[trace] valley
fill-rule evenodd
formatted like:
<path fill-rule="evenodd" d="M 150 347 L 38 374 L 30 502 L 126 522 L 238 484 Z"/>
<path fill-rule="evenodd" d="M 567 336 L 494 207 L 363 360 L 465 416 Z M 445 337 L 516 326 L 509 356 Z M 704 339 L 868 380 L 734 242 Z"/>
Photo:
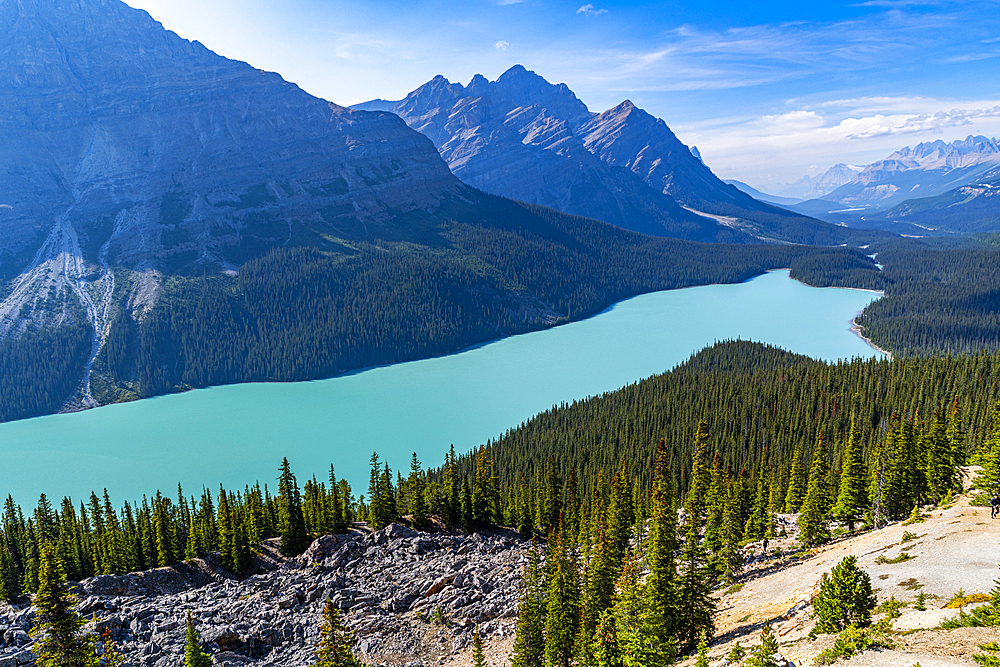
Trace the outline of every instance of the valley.
<path fill-rule="evenodd" d="M 118 497 L 137 499 L 152 487 L 173 488 L 179 481 L 185 488 L 273 477 L 274 456 L 286 455 L 298 468 L 320 471 L 332 464 L 356 488 L 363 488 L 367 475 L 367 455 L 377 449 L 394 469 L 403 469 L 414 451 L 423 462 L 439 461 L 451 443 L 463 453 L 552 407 L 611 391 L 671 368 L 712 342 L 739 338 L 764 342 L 830 361 L 877 354 L 850 330 L 851 319 L 879 295 L 871 292 L 808 287 L 787 277 L 787 272 L 775 271 L 741 284 L 697 287 L 653 293 L 624 301 L 593 317 L 546 330 L 507 338 L 455 354 L 370 369 L 308 383 L 256 383 L 210 388 L 80 412 L 0 424 L 6 459 L 16 475 L 8 475 L 1 490 L 26 503 L 42 492 L 84 497 L 105 486 Z M 132 473 L 135 468 L 147 471 L 139 478 Z"/>

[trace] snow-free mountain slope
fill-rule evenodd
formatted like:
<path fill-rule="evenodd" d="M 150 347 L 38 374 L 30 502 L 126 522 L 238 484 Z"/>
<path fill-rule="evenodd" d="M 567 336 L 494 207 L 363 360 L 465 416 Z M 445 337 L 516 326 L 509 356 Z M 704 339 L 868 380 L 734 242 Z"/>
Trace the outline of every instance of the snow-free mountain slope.
<path fill-rule="evenodd" d="M 802 201 L 801 199 L 777 196 L 759 190 L 741 181 L 734 179 L 726 179 L 724 182 L 735 187 L 743 192 L 760 201 L 780 206 L 788 206 L 793 205 Z"/>
<path fill-rule="evenodd" d="M 565 85 L 552 86 L 533 73 L 516 66 L 492 83 L 477 74 L 467 87 L 437 76 L 391 107 L 410 127 L 430 137 L 454 173 L 466 183 L 490 193 L 593 218 L 642 233 L 706 241 L 744 242 L 754 240 L 715 221 L 682 209 L 671 197 L 651 189 L 631 172 L 607 164 L 584 147 L 573 128 L 591 117 L 588 110 Z"/>
<path fill-rule="evenodd" d="M 846 231 L 758 201 L 722 181 L 672 133 L 667 125 L 627 101 L 601 114 L 592 114 L 564 83 L 556 85 L 517 65 L 492 82 L 477 74 L 466 87 L 438 76 L 390 107 L 411 126 L 431 138 L 455 174 L 466 182 L 492 193 L 548 206 L 567 212 L 592 217 L 633 230 L 701 240 L 738 241 L 785 241 L 826 244 L 844 243 Z M 386 103 L 380 100 L 358 105 L 360 109 L 386 109 Z"/>

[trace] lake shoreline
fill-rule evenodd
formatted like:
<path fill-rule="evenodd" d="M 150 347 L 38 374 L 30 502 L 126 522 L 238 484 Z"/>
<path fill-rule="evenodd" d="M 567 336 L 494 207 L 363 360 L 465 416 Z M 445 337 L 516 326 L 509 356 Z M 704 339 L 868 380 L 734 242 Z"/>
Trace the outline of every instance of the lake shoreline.
<path fill-rule="evenodd" d="M 857 317 L 861 315 L 863 311 L 862 310 L 851 322 L 851 331 L 853 332 L 873 349 L 884 355 L 890 361 L 894 360 L 891 352 L 883 349 L 875 344 L 867 337 L 861 333 L 861 327 L 857 322 Z"/>

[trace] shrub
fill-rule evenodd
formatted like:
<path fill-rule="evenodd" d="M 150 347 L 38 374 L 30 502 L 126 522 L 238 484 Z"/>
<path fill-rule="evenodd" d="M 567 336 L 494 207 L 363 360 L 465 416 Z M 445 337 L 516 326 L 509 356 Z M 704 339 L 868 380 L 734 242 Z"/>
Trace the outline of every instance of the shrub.
<path fill-rule="evenodd" d="M 961 609 L 958 617 L 941 622 L 941 628 L 950 629 L 961 627 L 990 627 L 1000 625 L 1000 580 L 996 580 L 988 603 L 974 608 L 968 613 Z M 963 595 L 956 596 L 949 605 L 960 599 L 964 601 L 967 597 Z"/>
<path fill-rule="evenodd" d="M 917 557 L 913 556 L 906 552 L 902 552 L 894 558 L 888 559 L 883 555 L 878 556 L 874 561 L 875 564 L 895 564 L 907 561 Z"/>
<path fill-rule="evenodd" d="M 978 663 L 984 667 L 1000 667 L 1000 658 L 996 655 L 1000 650 L 1000 643 L 993 642 L 985 644 L 978 644 L 978 648 L 985 651 L 990 651 L 990 654 L 973 654 L 973 659 Z"/>
<path fill-rule="evenodd" d="M 739 641 L 736 641 L 730 652 L 727 654 L 726 659 L 730 664 L 735 664 L 741 661 L 747 652 L 746 648 L 741 645 Z"/>
<path fill-rule="evenodd" d="M 823 575 L 818 596 L 814 601 L 814 616 L 817 620 L 813 633 L 828 633 L 839 632 L 851 624 L 861 627 L 870 625 L 871 614 L 877 603 L 876 597 L 873 593 L 869 576 L 857 566 L 857 562 L 855 556 L 847 556 L 827 574 Z"/>
<path fill-rule="evenodd" d="M 920 514 L 919 505 L 915 505 L 914 508 L 906 521 L 904 521 L 902 525 L 905 526 L 911 525 L 917 523 L 922 522 L 926 519 Z"/>
<path fill-rule="evenodd" d="M 916 533 L 905 531 L 902 536 L 901 543 L 904 543 L 908 541 L 911 541 L 918 538 L 918 536 Z"/>
<path fill-rule="evenodd" d="M 887 621 L 883 621 L 867 629 L 850 624 L 842 631 L 838 635 L 832 647 L 821 652 L 815 659 L 815 665 L 826 665 L 831 664 L 841 657 L 849 658 L 862 651 L 874 648 L 891 648 L 893 643 L 889 635 L 890 628 Z"/>
<path fill-rule="evenodd" d="M 914 609 L 920 611 L 926 611 L 926 594 L 921 590 L 918 594 L 914 603 Z"/>
<path fill-rule="evenodd" d="M 745 663 L 746 667 L 779 667 L 774 655 L 778 650 L 777 642 L 771 630 L 770 624 L 766 623 L 761 632 L 761 643 L 752 650 Z"/>
<path fill-rule="evenodd" d="M 899 610 L 907 605 L 907 603 L 896 599 L 893 594 L 889 599 L 883 602 L 875 609 L 874 613 L 883 613 L 887 614 L 887 618 L 892 619 L 898 618 L 901 614 Z"/>

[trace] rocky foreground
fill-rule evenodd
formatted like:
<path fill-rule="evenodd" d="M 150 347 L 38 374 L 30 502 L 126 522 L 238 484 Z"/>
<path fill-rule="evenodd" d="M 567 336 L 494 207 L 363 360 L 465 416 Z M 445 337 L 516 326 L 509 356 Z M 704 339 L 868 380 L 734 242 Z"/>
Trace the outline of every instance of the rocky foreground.
<path fill-rule="evenodd" d="M 185 617 L 189 612 L 216 665 L 304 665 L 312 663 L 326 597 L 341 609 L 345 623 L 358 631 L 357 653 L 367 664 L 435 664 L 470 645 L 474 627 L 488 641 L 501 642 L 511 631 L 511 623 L 502 620 L 516 616 L 518 581 L 530 547 L 514 533 L 463 536 L 417 532 L 396 523 L 378 532 L 355 530 L 346 535 L 321 537 L 300 558 L 284 559 L 269 550 L 258 558 L 258 566 L 271 571 L 238 582 L 209 560 L 123 576 L 97 576 L 79 583 L 80 612 L 93 617 L 92 626 L 99 633 L 109 630 L 131 666 L 171 667 L 183 661 Z M 31 608 L 15 609 L 0 607 L 0 667 L 13 667 L 35 663 L 28 634 L 33 618 Z"/>

